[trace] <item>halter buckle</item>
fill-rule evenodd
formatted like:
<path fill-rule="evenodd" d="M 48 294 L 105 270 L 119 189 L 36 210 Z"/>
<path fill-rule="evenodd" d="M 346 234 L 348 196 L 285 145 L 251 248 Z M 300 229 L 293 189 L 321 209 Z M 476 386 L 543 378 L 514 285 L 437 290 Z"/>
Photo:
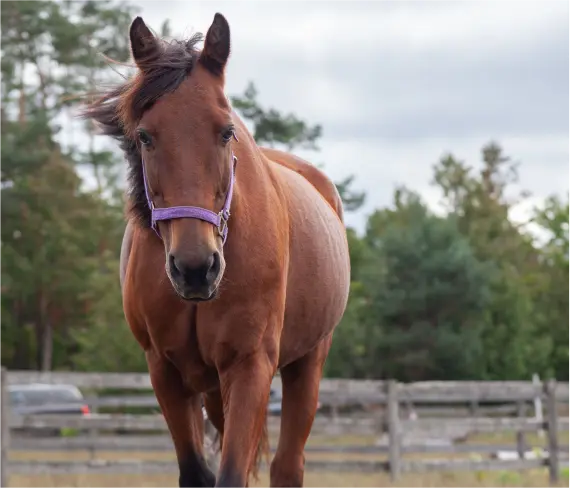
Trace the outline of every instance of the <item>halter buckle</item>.
<path fill-rule="evenodd" d="M 228 221 L 230 216 L 229 211 L 225 210 L 223 210 L 219 212 L 219 214 L 220 222 L 217 228 L 219 235 L 219 236 L 223 238 L 227 230 Z"/>

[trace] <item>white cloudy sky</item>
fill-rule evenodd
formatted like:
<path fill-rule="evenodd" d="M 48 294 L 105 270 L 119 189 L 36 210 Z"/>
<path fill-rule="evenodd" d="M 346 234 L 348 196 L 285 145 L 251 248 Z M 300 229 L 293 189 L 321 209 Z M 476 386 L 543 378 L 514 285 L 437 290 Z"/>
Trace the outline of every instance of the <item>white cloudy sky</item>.
<path fill-rule="evenodd" d="M 310 123 L 322 123 L 324 133 L 320 153 L 300 152 L 315 163 L 321 163 L 332 178 L 338 180 L 354 172 L 356 187 L 367 192 L 367 204 L 360 213 L 348 216 L 348 223 L 363 230 L 366 215 L 373 209 L 390 203 L 394 186 L 402 183 L 420 192 L 429 203 L 436 206 L 440 195 L 430 184 L 433 164 L 448 150 L 463 160 L 478 164 L 481 146 L 492 139 L 498 141 L 512 158 L 520 162 L 521 186 L 532 192 L 531 205 L 552 193 L 564 194 L 568 191 L 569 137 L 569 52 L 568 1 L 457 1 L 453 2 L 357 1 L 264 1 L 175 1 L 142 1 L 137 4 L 145 21 L 158 32 L 163 21 L 169 18 L 174 35 L 188 35 L 197 31 L 205 33 L 216 11 L 227 17 L 232 32 L 232 53 L 228 69 L 228 95 L 242 92 L 250 79 L 256 83 L 262 105 L 301 116 Z M 514 217 L 525 217 L 523 208 Z"/>

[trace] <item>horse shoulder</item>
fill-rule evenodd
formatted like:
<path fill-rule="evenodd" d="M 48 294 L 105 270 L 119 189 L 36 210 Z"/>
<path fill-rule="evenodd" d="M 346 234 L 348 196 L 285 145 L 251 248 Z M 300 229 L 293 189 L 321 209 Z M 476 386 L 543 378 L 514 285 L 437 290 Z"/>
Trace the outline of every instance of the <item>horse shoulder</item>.
<path fill-rule="evenodd" d="M 320 169 L 308 162 L 292 154 L 271 148 L 261 147 L 260 149 L 266 157 L 272 161 L 296 172 L 305 178 L 325 199 L 331 206 L 342 222 L 344 221 L 342 200 L 336 186 Z"/>
<path fill-rule="evenodd" d="M 120 282 L 123 300 L 123 308 L 126 320 L 134 336 L 144 350 L 148 350 L 150 346 L 150 337 L 143 321 L 139 319 L 139 314 L 133 310 L 133 305 L 128 296 L 129 290 L 126 284 L 126 278 L 132 252 L 135 242 L 135 225 L 130 221 L 128 221 L 124 233 L 120 253 L 120 264 L 119 268 Z"/>

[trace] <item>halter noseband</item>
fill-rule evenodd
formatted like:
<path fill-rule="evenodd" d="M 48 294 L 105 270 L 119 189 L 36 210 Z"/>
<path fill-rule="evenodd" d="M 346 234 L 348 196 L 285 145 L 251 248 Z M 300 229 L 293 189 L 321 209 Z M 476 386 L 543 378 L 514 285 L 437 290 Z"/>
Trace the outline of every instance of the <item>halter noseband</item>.
<path fill-rule="evenodd" d="M 148 205 L 151 212 L 151 227 L 155 231 L 159 238 L 162 238 L 157 227 L 157 221 L 184 218 L 192 218 L 202 220 L 210 223 L 216 227 L 224 245 L 226 241 L 228 232 L 228 222 L 230 215 L 230 209 L 233 193 L 235 178 L 235 169 L 237 161 L 237 157 L 232 152 L 231 156 L 232 160 L 232 167 L 229 186 L 223 208 L 218 214 L 205 208 L 189 206 L 183 206 L 160 208 L 156 209 L 150 196 L 148 181 L 144 161 L 141 156 L 141 161 L 143 172 L 143 176 L 145 192 Z"/>

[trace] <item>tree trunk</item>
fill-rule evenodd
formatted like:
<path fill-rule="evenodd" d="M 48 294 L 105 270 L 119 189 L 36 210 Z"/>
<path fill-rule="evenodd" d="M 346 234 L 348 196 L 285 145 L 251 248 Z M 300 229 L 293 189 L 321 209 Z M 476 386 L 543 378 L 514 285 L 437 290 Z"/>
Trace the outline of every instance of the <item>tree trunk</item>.
<path fill-rule="evenodd" d="M 50 371 L 52 368 L 53 346 L 53 332 L 51 322 L 48 318 L 44 323 L 42 341 L 41 347 L 42 353 L 41 371 Z"/>
<path fill-rule="evenodd" d="M 36 368 L 42 371 L 50 371 L 52 366 L 53 344 L 53 337 L 52 324 L 48 312 L 48 300 L 47 295 L 42 289 L 39 294 L 39 306 L 36 324 L 36 332 L 37 354 Z"/>
<path fill-rule="evenodd" d="M 38 346 L 40 351 L 41 358 L 40 367 L 41 371 L 50 371 L 52 366 L 53 344 L 52 324 L 48 312 L 48 302 L 46 293 L 41 294 L 40 302 L 41 332 L 41 342 Z"/>
<path fill-rule="evenodd" d="M 21 303 L 17 298 L 14 302 L 13 312 L 14 324 L 17 329 L 14 350 L 14 355 L 10 364 L 3 364 L 10 368 L 23 370 L 24 369 L 28 369 L 32 366 L 30 354 L 31 355 L 29 338 L 28 327 L 26 323 L 25 317 L 23 317 Z"/>

